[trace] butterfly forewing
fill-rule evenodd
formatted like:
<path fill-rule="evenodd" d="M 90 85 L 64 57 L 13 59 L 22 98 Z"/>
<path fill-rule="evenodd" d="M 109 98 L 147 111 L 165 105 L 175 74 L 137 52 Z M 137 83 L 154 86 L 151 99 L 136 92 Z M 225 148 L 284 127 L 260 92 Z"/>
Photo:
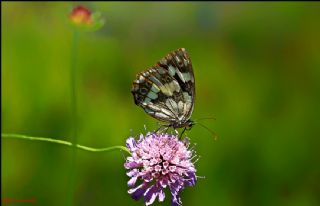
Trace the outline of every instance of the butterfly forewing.
<path fill-rule="evenodd" d="M 159 120 L 167 122 L 176 127 L 183 127 L 185 123 L 189 120 L 193 110 L 195 93 L 194 80 L 194 76 L 191 61 L 185 49 L 181 48 L 168 54 L 167 56 L 162 59 L 154 66 L 138 74 L 136 79 L 133 83 L 132 92 L 136 104 L 142 107 L 146 113 Z"/>

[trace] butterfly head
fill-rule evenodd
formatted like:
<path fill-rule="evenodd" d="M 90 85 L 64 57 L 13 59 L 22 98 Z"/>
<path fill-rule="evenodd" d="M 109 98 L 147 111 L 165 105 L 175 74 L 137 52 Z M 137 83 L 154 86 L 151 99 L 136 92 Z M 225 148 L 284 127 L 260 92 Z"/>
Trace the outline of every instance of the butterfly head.
<path fill-rule="evenodd" d="M 174 128 L 185 128 L 186 130 L 190 130 L 193 126 L 194 124 L 195 126 L 195 122 L 192 120 L 190 119 L 182 123 L 180 122 L 176 122 L 171 124 L 170 126 L 172 126 Z"/>
<path fill-rule="evenodd" d="M 186 122 L 186 124 L 185 128 L 188 130 L 190 130 L 193 126 L 194 124 L 195 126 L 195 122 L 190 119 Z"/>

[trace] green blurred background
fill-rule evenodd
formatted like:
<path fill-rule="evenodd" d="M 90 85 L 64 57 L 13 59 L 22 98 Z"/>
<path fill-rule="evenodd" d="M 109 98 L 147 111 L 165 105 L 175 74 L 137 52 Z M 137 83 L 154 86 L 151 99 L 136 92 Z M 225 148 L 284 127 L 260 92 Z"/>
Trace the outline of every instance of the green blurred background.
<path fill-rule="evenodd" d="M 191 57 L 195 71 L 197 96 L 193 119 L 214 116 L 217 120 L 204 120 L 205 124 L 220 136 L 215 142 L 210 133 L 197 125 L 188 134 L 197 146 L 197 153 L 202 157 L 197 163 L 198 175 L 206 178 L 199 180 L 196 186 L 184 190 L 181 195 L 184 205 L 228 205 L 232 206 L 261 205 L 320 205 L 320 142 L 319 138 L 320 104 L 320 2 L 265 2 L 224 3 L 168 2 L 94 2 L 82 2 L 94 11 L 100 11 L 106 19 L 105 27 L 95 32 L 88 32 L 81 35 L 78 53 L 77 92 L 79 103 L 79 144 L 98 148 L 116 145 L 123 145 L 131 130 L 136 134 L 144 131 L 143 124 L 150 130 L 157 128 L 156 121 L 134 104 L 130 89 L 136 74 L 152 65 L 169 52 L 185 46 Z M 68 23 L 68 15 L 75 3 L 37 3 L 1 2 L 2 52 L 2 114 L 2 133 L 14 133 L 55 138 L 71 141 L 70 85 L 69 76 L 72 29 Z M 64 205 L 67 200 L 72 151 L 69 147 L 41 142 L 9 139 L 1 139 L 2 151 L 1 198 L 36 199 L 36 205 Z M 127 179 L 123 166 L 124 160 L 121 152 L 95 153 L 79 151 L 76 167 L 76 185 L 74 198 L 76 205 L 143 205 L 143 201 L 135 202 L 127 193 Z M 163 205 L 170 205 L 169 197 Z M 35 205 L 31 203 L 22 203 L 18 205 Z"/>

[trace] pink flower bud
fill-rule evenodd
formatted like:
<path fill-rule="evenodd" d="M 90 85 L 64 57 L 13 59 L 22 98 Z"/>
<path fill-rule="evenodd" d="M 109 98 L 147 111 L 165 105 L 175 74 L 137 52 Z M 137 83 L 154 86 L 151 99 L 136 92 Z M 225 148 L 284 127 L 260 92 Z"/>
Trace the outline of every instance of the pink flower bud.
<path fill-rule="evenodd" d="M 91 11 L 87 8 L 83 6 L 80 5 L 80 6 L 75 7 L 70 14 L 70 19 L 74 24 L 79 25 L 88 25 L 92 23 L 92 15 Z"/>

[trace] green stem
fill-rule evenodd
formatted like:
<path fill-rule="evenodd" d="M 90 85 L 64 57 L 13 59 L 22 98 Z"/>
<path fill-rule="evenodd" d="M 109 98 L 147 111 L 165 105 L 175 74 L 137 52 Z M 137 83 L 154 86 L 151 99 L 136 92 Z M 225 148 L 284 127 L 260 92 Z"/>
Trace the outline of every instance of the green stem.
<path fill-rule="evenodd" d="M 74 204 L 74 194 L 75 188 L 76 172 L 77 148 L 76 150 L 77 141 L 78 133 L 77 135 L 78 130 L 78 126 L 77 99 L 76 86 L 77 60 L 77 56 L 79 37 L 79 32 L 76 27 L 74 29 L 72 38 L 71 53 L 70 75 L 71 102 L 71 106 L 72 128 L 72 132 L 71 137 L 73 145 L 73 149 L 71 163 L 70 174 L 69 195 L 68 193 L 69 200 L 67 201 L 67 205 L 73 206 Z"/>
<path fill-rule="evenodd" d="M 52 143 L 64 145 L 73 147 L 73 145 L 72 143 L 67 141 L 49 138 L 43 137 L 35 137 L 18 134 L 1 134 L 2 139 L 3 138 L 12 139 L 21 139 L 37 141 L 49 142 Z M 131 154 L 127 147 L 121 146 L 115 146 L 103 148 L 94 148 L 81 145 L 77 144 L 76 147 L 77 148 L 85 151 L 96 152 L 107 152 L 117 150 L 121 150 L 127 152 L 130 156 Z"/>
<path fill-rule="evenodd" d="M 75 28 L 73 32 L 72 42 L 71 49 L 71 55 L 70 74 L 70 79 L 71 99 L 71 103 L 72 129 L 72 142 L 76 144 L 78 135 L 77 136 L 78 129 L 78 125 L 77 100 L 76 86 L 77 60 L 78 43 L 79 39 L 79 31 Z"/>

